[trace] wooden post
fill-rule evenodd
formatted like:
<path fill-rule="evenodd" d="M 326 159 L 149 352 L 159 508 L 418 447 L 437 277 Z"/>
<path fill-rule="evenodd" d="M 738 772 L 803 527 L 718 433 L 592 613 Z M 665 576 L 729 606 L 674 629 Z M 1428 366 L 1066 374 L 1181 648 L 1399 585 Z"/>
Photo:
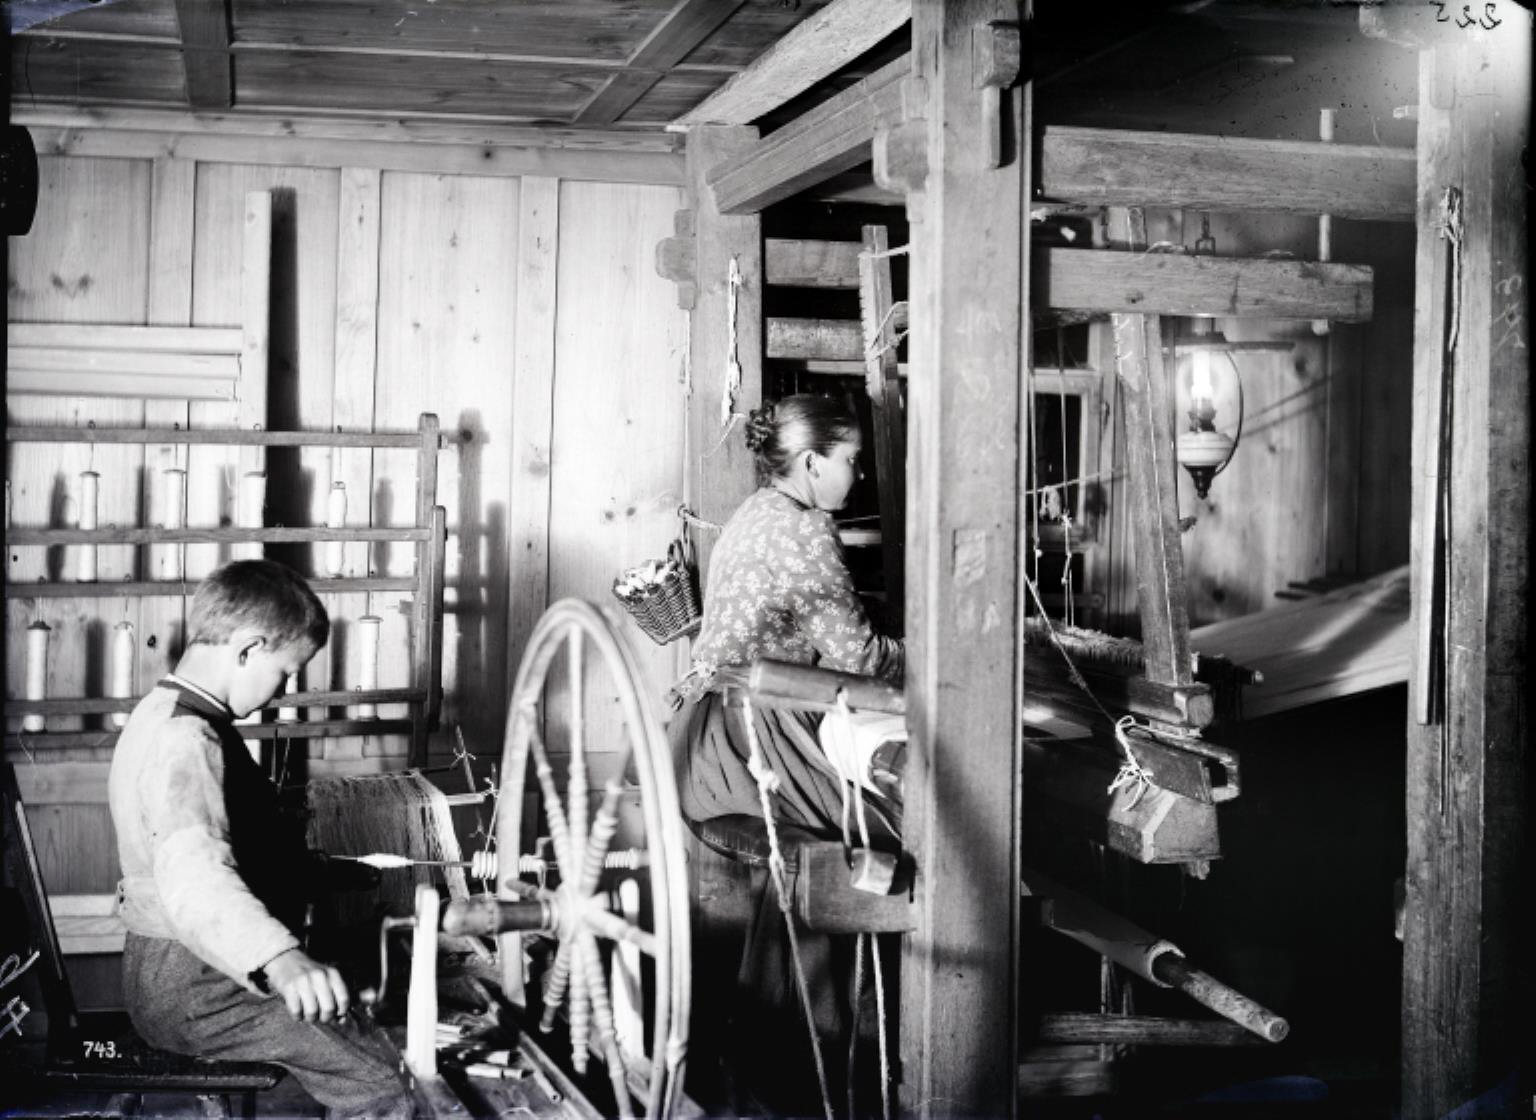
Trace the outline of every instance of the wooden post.
<path fill-rule="evenodd" d="M 908 719 L 911 738 L 906 783 L 905 842 L 916 858 L 918 928 L 905 940 L 901 979 L 900 1102 L 906 1116 L 1008 1116 L 1016 1113 L 1020 738 L 1018 720 L 1023 654 L 1018 586 L 1021 491 L 1021 391 L 1027 319 L 1028 90 L 1004 88 L 997 137 L 982 109 L 990 94 L 975 58 L 998 56 L 984 40 L 1017 34 L 1021 6 L 1012 0 L 917 0 L 912 7 L 912 73 L 905 91 L 907 122 L 875 142 L 881 176 L 906 187 L 912 228 L 907 555 Z"/>
<path fill-rule="evenodd" d="M 1408 723 L 1407 794 L 1408 853 L 1403 975 L 1402 1116 L 1440 1117 L 1496 1089 L 1517 1109 L 1529 1107 L 1516 1075 L 1523 1062 L 1529 1078 L 1530 969 L 1519 961 L 1530 949 L 1528 836 L 1527 677 L 1530 479 L 1530 341 L 1523 150 L 1529 139 L 1531 14 L 1501 4 L 1502 25 L 1489 34 L 1461 35 L 1421 56 L 1418 155 L 1418 297 L 1415 319 L 1412 597 L 1416 619 L 1412 678 L 1433 693 L 1430 705 L 1412 704 Z M 1459 238 L 1445 237 L 1447 191 L 1459 198 Z"/>
<path fill-rule="evenodd" d="M 1166 685 L 1186 685 L 1193 682 L 1185 579 L 1177 503 L 1177 479 L 1170 388 L 1165 367 L 1160 317 L 1137 314 L 1111 315 L 1117 371 L 1123 391 L 1130 515 L 1146 678 Z M 1139 217 L 1122 208 L 1110 209 L 1111 237 L 1128 243 L 1132 249 L 1146 244 Z"/>
<path fill-rule="evenodd" d="M 687 167 L 695 218 L 696 296 L 690 319 L 690 389 L 687 426 L 688 459 L 685 467 L 693 509 L 704 519 L 722 524 L 755 487 L 755 470 L 742 433 L 746 413 L 761 404 L 763 347 L 762 328 L 763 255 L 760 219 L 755 215 L 721 216 L 706 176 L 714 166 L 751 146 L 758 134 L 754 128 L 735 126 L 696 126 L 687 133 Z M 705 532 L 697 537 L 700 571 L 705 577 L 716 534 Z M 740 383 L 731 402 L 723 406 L 731 358 L 740 366 Z M 734 258 L 742 282 L 733 294 L 728 275 Z M 733 346 L 730 307 L 732 297 L 735 301 Z"/>

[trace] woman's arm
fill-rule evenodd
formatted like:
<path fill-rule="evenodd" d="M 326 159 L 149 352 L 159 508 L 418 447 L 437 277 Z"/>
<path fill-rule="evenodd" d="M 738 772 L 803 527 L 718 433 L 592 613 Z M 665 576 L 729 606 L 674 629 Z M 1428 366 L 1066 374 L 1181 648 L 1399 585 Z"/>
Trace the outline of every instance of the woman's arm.
<path fill-rule="evenodd" d="M 900 685 L 904 672 L 904 642 L 881 635 L 875 630 L 856 591 L 831 518 L 823 512 L 805 514 L 799 544 L 804 563 L 786 572 L 784 593 L 798 628 L 815 646 L 825 667 L 879 677 Z"/>

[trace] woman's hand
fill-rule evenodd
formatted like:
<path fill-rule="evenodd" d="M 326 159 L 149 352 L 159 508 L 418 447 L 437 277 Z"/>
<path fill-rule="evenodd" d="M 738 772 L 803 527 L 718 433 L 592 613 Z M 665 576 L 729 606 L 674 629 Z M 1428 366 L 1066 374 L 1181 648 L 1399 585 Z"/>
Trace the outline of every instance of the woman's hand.
<path fill-rule="evenodd" d="M 350 1000 L 345 982 L 336 968 L 317 963 L 301 950 L 296 947 L 281 954 L 266 965 L 264 970 L 272 991 L 283 999 L 290 1013 L 295 1019 L 310 1022 L 330 1022 L 345 1016 L 349 1010 Z"/>

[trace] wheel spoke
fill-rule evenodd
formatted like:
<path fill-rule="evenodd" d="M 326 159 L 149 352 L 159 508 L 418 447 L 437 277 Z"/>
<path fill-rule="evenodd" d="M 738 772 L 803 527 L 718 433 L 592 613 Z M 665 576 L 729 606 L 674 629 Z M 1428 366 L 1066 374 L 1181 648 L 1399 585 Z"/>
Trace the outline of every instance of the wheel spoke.
<path fill-rule="evenodd" d="M 575 858 L 571 846 L 571 837 L 563 806 L 555 784 L 554 775 L 542 737 L 529 715 L 529 740 L 533 752 L 536 772 L 545 804 L 545 809 L 550 828 L 550 834 L 555 846 L 557 861 L 562 868 L 575 867 Z"/>
<path fill-rule="evenodd" d="M 590 986 L 586 970 L 583 964 L 580 940 L 576 930 L 568 940 L 572 947 L 570 980 L 569 1021 L 573 1066 L 579 1074 L 587 1073 L 591 1026 L 591 1015 Z"/>
<path fill-rule="evenodd" d="M 594 902 L 590 902 L 580 911 L 580 920 L 594 932 L 610 940 L 632 944 L 654 958 L 657 954 L 657 940 L 654 934 L 635 925 L 601 908 Z"/>
<path fill-rule="evenodd" d="M 555 960 L 549 972 L 544 995 L 544 1007 L 539 1026 L 541 1032 L 547 1033 L 553 1029 L 559 1008 L 566 995 L 572 967 L 572 949 L 569 938 L 564 938 L 559 941 Z"/>
<path fill-rule="evenodd" d="M 615 1096 L 619 1115 L 627 1120 L 631 1120 L 633 1115 L 627 1083 L 627 1071 L 618 1043 L 612 1008 L 603 973 L 599 947 L 590 931 L 582 930 L 577 933 L 578 951 L 578 964 L 584 971 L 600 1048 Z"/>
<path fill-rule="evenodd" d="M 570 748 L 567 793 L 569 807 L 568 820 L 572 854 L 584 853 L 587 849 L 589 780 L 585 741 L 585 675 L 583 634 L 578 628 L 571 631 L 567 640 L 567 660 L 570 703 L 569 744 Z M 562 861 L 563 875 L 570 878 L 578 869 Z"/>
<path fill-rule="evenodd" d="M 617 778 L 611 778 L 605 787 L 604 796 L 594 817 L 590 834 L 587 840 L 584 861 L 577 884 L 577 894 L 582 897 L 589 895 L 595 890 L 606 861 L 607 852 L 617 829 L 618 822 L 617 811 L 622 789 Z"/>

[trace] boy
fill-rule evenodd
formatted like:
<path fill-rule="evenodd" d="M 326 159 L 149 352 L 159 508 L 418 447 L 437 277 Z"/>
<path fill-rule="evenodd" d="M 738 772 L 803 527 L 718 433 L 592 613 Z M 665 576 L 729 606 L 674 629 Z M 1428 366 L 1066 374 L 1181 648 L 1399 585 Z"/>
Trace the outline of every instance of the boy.
<path fill-rule="evenodd" d="M 123 872 L 121 913 L 128 930 L 123 961 L 125 999 L 136 1030 L 155 1047 L 212 1058 L 271 1062 L 285 1067 L 335 1117 L 409 1117 L 411 1104 L 393 1068 L 348 1021 L 349 995 L 340 973 L 309 958 L 294 933 L 302 924 L 310 859 L 301 832 L 279 813 L 276 789 L 252 759 L 233 722 L 268 703 L 327 641 L 329 621 L 323 605 L 300 575 L 271 560 L 241 560 L 220 567 L 200 586 L 192 601 L 186 650 L 175 668 L 136 706 L 117 744 L 110 770 L 109 795 Z"/>

